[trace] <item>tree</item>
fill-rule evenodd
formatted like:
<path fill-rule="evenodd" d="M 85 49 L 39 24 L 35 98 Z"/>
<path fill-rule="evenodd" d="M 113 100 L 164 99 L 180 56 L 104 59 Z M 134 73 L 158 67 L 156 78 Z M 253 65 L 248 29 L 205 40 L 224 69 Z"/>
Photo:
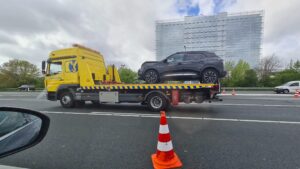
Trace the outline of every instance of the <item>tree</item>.
<path fill-rule="evenodd" d="M 298 72 L 300 72 L 300 61 L 298 60 L 294 63 L 292 68 Z"/>
<path fill-rule="evenodd" d="M 277 56 L 273 54 L 273 55 L 265 57 L 260 60 L 259 66 L 259 70 L 258 70 L 260 78 L 263 79 L 264 79 L 271 75 L 271 73 L 275 72 L 280 66 L 280 62 Z"/>
<path fill-rule="evenodd" d="M 231 79 L 233 86 L 239 86 L 243 85 L 243 81 L 245 77 L 246 73 L 246 71 L 250 69 L 250 67 L 248 63 L 242 60 L 240 60 L 236 66 L 234 68 L 231 73 Z"/>
<path fill-rule="evenodd" d="M 137 77 L 138 77 L 137 73 L 128 68 L 124 67 L 120 67 L 118 71 L 122 82 L 127 83 L 133 83 L 137 81 Z"/>
<path fill-rule="evenodd" d="M 0 66 L 0 80 L 1 82 L 0 87 L 5 88 L 9 87 L 12 88 L 17 87 L 23 84 L 35 84 L 36 80 L 36 79 L 39 75 L 39 71 L 36 65 L 30 63 L 26 61 L 14 59 L 7 62 Z"/>
<path fill-rule="evenodd" d="M 273 54 L 273 55 L 268 56 L 261 59 L 260 62 L 258 71 L 259 79 L 260 86 L 273 86 L 273 82 L 271 78 L 271 75 L 275 73 L 279 68 L 280 66 L 280 62 L 277 56 Z"/>
<path fill-rule="evenodd" d="M 248 82 L 245 82 L 245 78 L 249 79 L 253 79 L 257 78 L 257 76 L 255 72 L 254 70 L 251 71 L 249 76 L 246 77 L 248 69 L 249 71 L 250 69 L 250 67 L 248 63 L 242 60 L 238 60 L 240 61 L 235 65 L 234 66 L 234 62 L 226 62 L 225 65 L 225 70 L 228 72 L 227 77 L 223 78 L 221 82 L 222 82 L 223 86 L 233 87 L 242 86 L 248 86 Z M 255 74 L 253 74 L 253 71 L 254 71 Z"/>
<path fill-rule="evenodd" d="M 227 72 L 226 78 L 225 76 L 222 80 L 221 78 L 221 84 L 224 86 L 232 86 L 231 79 L 231 73 L 235 66 L 235 63 L 232 61 L 227 61 L 229 62 L 225 62 L 224 67 Z"/>
<path fill-rule="evenodd" d="M 271 86 L 276 86 L 280 85 L 289 81 L 299 80 L 300 78 L 300 72 L 299 72 L 294 69 L 288 69 L 277 73 L 273 79 L 272 80 L 273 84 L 272 82 Z"/>
<path fill-rule="evenodd" d="M 246 70 L 244 79 L 243 80 L 241 86 L 246 87 L 256 87 L 258 83 L 258 79 L 256 71 L 252 69 L 248 69 L 250 70 Z"/>
<path fill-rule="evenodd" d="M 228 71 L 232 71 L 234 69 L 235 65 L 236 64 L 232 61 L 227 61 L 229 62 L 225 62 L 225 70 Z"/>

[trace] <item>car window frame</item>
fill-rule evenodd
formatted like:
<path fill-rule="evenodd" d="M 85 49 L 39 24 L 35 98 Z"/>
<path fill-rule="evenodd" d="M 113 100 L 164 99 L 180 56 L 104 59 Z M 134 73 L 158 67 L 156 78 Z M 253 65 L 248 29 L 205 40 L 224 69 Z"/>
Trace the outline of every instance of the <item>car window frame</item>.
<path fill-rule="evenodd" d="M 199 61 L 203 59 L 205 59 L 206 55 L 205 55 L 201 53 L 187 53 L 186 55 L 185 53 L 184 60 L 182 61 L 186 62 L 195 61 Z M 185 58 L 189 58 L 194 56 L 191 55 L 198 55 L 196 56 L 197 58 L 198 59 L 189 60 L 185 60 Z"/>
<path fill-rule="evenodd" d="M 295 82 L 293 83 L 292 83 L 288 86 L 293 87 L 299 87 L 299 82 Z M 295 84 L 297 85 L 294 85 Z"/>
<path fill-rule="evenodd" d="M 183 53 L 177 53 L 173 54 L 166 58 L 165 62 L 169 64 L 175 63 L 179 63 L 184 61 L 185 54 Z M 182 55 L 182 60 L 179 62 L 174 62 L 176 61 L 170 62 L 167 61 L 170 59 L 170 58 L 175 56 L 176 55 Z"/>

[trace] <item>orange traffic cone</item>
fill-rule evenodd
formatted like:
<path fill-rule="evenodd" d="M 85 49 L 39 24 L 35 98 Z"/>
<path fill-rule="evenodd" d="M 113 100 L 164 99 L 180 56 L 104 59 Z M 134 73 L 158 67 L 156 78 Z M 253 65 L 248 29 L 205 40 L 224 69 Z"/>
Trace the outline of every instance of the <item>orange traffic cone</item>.
<path fill-rule="evenodd" d="M 295 95 L 294 93 L 294 98 L 299 98 L 300 94 L 299 90 L 296 90 Z"/>
<path fill-rule="evenodd" d="M 222 94 L 225 94 L 226 92 L 226 90 L 224 88 L 222 91 Z"/>
<path fill-rule="evenodd" d="M 152 154 L 151 158 L 152 158 L 153 167 L 156 169 L 164 169 L 177 168 L 182 167 L 182 164 L 179 158 L 174 151 L 168 126 L 165 112 L 163 111 L 161 111 L 161 115 L 159 131 L 158 139 L 157 150 L 156 154 Z"/>
<path fill-rule="evenodd" d="M 235 90 L 234 89 L 233 87 L 232 94 L 234 97 L 236 94 Z"/>

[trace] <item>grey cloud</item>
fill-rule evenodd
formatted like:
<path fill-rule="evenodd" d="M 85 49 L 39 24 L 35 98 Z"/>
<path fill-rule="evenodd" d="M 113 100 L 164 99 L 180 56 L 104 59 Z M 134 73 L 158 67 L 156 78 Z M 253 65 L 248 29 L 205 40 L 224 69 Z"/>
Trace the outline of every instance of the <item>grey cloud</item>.
<path fill-rule="evenodd" d="M 49 52 L 53 50 L 65 47 L 70 47 L 72 43 L 79 43 L 98 50 L 105 56 L 107 63 L 124 64 L 136 70 L 143 61 L 155 59 L 155 19 L 167 19 L 178 16 L 174 7 L 175 1 L 171 0 L 166 0 L 162 1 L 158 0 L 151 1 L 143 0 L 133 0 L 129 1 L 119 0 L 87 0 L 83 1 L 63 0 L 53 0 L 49 1 L 43 0 L 27 0 L 25 1 L 15 0 L 0 2 L 0 32 L 4 32 L 3 37 L 0 33 L 0 40 L 3 39 L 0 43 L 0 56 L 29 60 L 39 65 L 40 61 L 46 58 Z M 9 46 L 4 42 L 10 42 Z"/>

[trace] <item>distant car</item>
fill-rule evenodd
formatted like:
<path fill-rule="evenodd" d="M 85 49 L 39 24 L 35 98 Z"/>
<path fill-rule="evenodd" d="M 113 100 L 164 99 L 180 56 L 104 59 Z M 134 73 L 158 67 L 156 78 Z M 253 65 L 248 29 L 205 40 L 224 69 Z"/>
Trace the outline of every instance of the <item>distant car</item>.
<path fill-rule="evenodd" d="M 276 86 L 274 89 L 275 92 L 278 93 L 286 93 L 284 94 L 291 93 L 295 93 L 297 89 L 298 90 L 300 91 L 300 81 L 291 81 L 289 82 L 288 82 L 280 86 Z"/>
<path fill-rule="evenodd" d="M 167 80 L 198 80 L 202 83 L 217 83 L 219 79 L 226 75 L 226 71 L 224 71 L 224 67 L 223 60 L 214 53 L 203 51 L 191 51 L 187 52 L 178 52 L 169 56 L 165 59 L 161 61 L 152 61 L 144 62 L 138 72 L 139 79 L 144 80 L 148 83 L 152 84 L 153 83 L 158 83 Z"/>
<path fill-rule="evenodd" d="M 35 86 L 33 85 L 28 85 L 24 84 L 26 85 L 22 85 L 19 87 L 17 88 L 21 91 L 28 91 L 33 90 L 34 91 L 35 90 Z"/>

